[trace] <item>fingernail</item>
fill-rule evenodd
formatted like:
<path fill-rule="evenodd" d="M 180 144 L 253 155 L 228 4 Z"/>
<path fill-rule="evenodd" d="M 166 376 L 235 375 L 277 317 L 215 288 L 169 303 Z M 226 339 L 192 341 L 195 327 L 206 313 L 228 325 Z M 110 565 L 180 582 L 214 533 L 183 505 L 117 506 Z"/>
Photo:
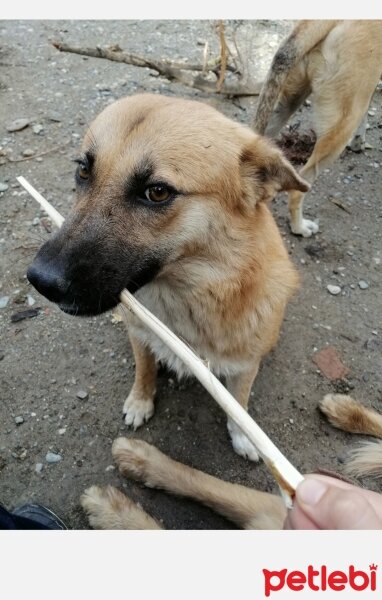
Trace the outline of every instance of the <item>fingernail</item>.
<path fill-rule="evenodd" d="M 297 496 L 299 501 L 308 505 L 314 506 L 318 503 L 324 494 L 327 490 L 327 485 L 323 482 L 312 479 L 305 479 L 298 487 L 296 491 Z"/>

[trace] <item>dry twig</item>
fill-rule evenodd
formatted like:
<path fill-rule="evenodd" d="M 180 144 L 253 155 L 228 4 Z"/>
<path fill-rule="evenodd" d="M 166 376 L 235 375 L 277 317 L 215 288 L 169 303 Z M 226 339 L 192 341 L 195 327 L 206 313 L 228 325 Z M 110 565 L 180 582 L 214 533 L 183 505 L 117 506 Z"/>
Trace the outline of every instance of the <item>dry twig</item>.
<path fill-rule="evenodd" d="M 171 81 L 175 81 L 207 93 L 217 93 L 231 97 L 242 96 L 258 96 L 261 90 L 262 82 L 248 82 L 240 81 L 236 66 L 226 63 L 223 71 L 220 67 L 219 61 L 212 61 L 206 64 L 194 64 L 163 59 L 152 59 L 129 53 L 123 52 L 119 46 L 115 46 L 107 48 L 95 47 L 97 48 L 75 47 L 59 42 L 53 42 L 53 45 L 57 50 L 97 58 L 101 58 L 153 70 L 160 76 L 164 77 Z M 224 73 L 220 85 L 219 91 L 215 82 L 207 80 L 205 76 L 205 72 L 212 73 L 219 78 L 219 73 Z M 223 78 L 226 72 L 236 73 L 238 77 L 236 82 L 228 82 Z M 227 46 L 224 51 L 227 55 Z"/>

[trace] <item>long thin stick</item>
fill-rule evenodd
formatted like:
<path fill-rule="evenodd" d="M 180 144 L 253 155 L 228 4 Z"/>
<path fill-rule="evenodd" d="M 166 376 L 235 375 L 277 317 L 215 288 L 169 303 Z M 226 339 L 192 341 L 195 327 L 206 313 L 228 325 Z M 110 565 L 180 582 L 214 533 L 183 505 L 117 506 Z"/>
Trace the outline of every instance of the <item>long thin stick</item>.
<path fill-rule="evenodd" d="M 272 473 L 278 483 L 287 507 L 290 507 L 296 487 L 304 478 L 278 449 L 263 431 L 221 383 L 204 364 L 200 358 L 165 325 L 135 299 L 126 289 L 121 292 L 120 299 L 122 305 L 132 312 L 166 344 L 189 368 L 222 408 L 256 447 L 265 463 Z M 16 178 L 38 202 L 56 224 L 60 227 L 65 219 L 22 177 Z"/>
<path fill-rule="evenodd" d="M 30 194 L 41 206 L 58 227 L 61 227 L 65 219 L 39 192 L 32 187 L 24 177 L 21 176 L 16 178 L 17 180 Z"/>

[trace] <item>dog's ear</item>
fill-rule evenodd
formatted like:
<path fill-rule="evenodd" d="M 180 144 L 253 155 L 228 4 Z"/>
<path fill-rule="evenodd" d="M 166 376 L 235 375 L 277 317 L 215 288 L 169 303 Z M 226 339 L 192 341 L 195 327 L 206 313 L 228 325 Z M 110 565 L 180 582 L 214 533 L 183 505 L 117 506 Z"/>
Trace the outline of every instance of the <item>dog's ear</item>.
<path fill-rule="evenodd" d="M 279 191 L 297 190 L 302 192 L 306 192 L 310 189 L 310 185 L 303 179 L 298 174 L 280 150 L 267 140 L 261 136 L 257 136 L 251 143 L 244 146 L 240 156 L 240 168 L 244 184 L 247 189 L 247 194 L 253 199 L 255 203 L 259 201 L 265 201 L 273 199 Z"/>

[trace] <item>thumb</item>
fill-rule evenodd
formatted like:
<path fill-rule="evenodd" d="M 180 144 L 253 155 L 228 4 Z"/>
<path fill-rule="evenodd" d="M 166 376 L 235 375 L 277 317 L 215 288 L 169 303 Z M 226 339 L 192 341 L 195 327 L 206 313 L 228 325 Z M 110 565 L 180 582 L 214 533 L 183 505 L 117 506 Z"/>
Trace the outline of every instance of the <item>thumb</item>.
<path fill-rule="evenodd" d="M 321 479 L 308 477 L 297 487 L 295 500 L 300 508 L 319 529 L 331 529 L 336 530 L 347 529 L 351 530 L 362 529 L 382 529 L 382 523 L 372 506 L 362 493 L 361 489 L 349 487 L 349 489 L 342 488 Z"/>

